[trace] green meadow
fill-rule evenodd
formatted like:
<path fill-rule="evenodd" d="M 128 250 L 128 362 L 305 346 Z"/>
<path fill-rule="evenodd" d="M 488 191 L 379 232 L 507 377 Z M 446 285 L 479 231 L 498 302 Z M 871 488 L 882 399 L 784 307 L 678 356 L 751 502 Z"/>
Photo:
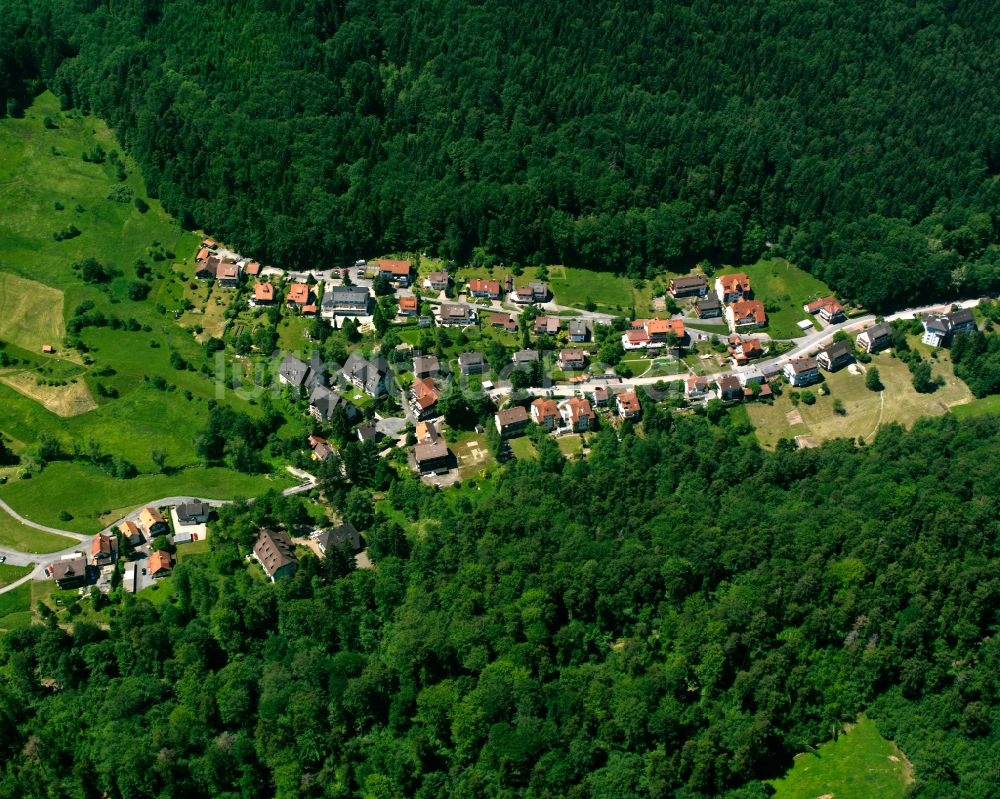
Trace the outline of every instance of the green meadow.
<path fill-rule="evenodd" d="M 862 716 L 845 734 L 820 746 L 814 751 L 797 756 L 792 770 L 783 778 L 772 781 L 775 799 L 817 799 L 822 796 L 837 799 L 902 799 L 913 780 L 912 767 L 896 746 L 881 736 L 874 722 Z"/>

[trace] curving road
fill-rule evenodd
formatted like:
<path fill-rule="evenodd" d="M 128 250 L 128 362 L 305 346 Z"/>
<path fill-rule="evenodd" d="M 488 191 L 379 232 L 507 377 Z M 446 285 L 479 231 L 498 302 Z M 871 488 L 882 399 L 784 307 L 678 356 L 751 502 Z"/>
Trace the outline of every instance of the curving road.
<path fill-rule="evenodd" d="M 65 556 L 81 552 L 81 545 L 89 542 L 93 536 L 41 525 L 22 516 L 5 502 L 0 499 L 0 509 L 27 526 L 49 533 L 74 539 L 77 543 L 65 549 L 43 555 L 38 555 L 0 547 L 0 555 L 5 555 L 7 564 L 21 566 L 34 566 L 33 570 L 27 575 L 8 585 L 0 587 L 0 594 L 10 591 L 31 579 L 46 579 L 45 568 L 51 563 Z M 100 532 L 107 532 L 128 520 L 135 520 L 144 507 L 159 507 L 193 501 L 200 498 L 186 496 L 170 496 L 146 501 L 128 514 L 103 528 Z M 308 473 L 291 467 L 287 467 L 292 474 L 305 482 L 282 491 L 283 495 L 288 496 L 309 491 L 317 486 L 316 478 Z M 219 507 L 233 502 L 233 500 L 201 499 L 212 507 Z M 255 498 L 248 498 L 247 502 L 253 502 Z"/>

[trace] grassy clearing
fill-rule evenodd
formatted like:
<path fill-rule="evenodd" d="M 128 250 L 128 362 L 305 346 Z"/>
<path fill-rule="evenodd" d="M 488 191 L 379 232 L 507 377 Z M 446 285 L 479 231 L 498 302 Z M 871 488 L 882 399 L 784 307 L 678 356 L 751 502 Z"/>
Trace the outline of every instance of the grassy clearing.
<path fill-rule="evenodd" d="M 579 434 L 573 434 L 569 435 L 561 436 L 556 439 L 559 448 L 566 457 L 571 457 L 581 451 L 583 446 L 583 436 Z"/>
<path fill-rule="evenodd" d="M 951 411 L 960 418 L 967 418 L 973 416 L 988 414 L 1000 414 L 1000 395 L 995 395 L 982 398 L 974 399 L 968 403 L 956 406 Z"/>
<path fill-rule="evenodd" d="M 881 736 L 873 722 L 862 716 L 847 732 L 836 740 L 823 744 L 814 752 L 805 753 L 797 757 L 793 768 L 786 776 L 771 783 L 775 789 L 775 799 L 816 799 L 821 796 L 836 799 L 902 799 L 913 780 L 913 768 L 896 746 Z"/>
<path fill-rule="evenodd" d="M 8 564 L 0 564 L 0 587 L 6 586 L 24 577 L 32 571 L 32 566 L 16 566 Z"/>
<path fill-rule="evenodd" d="M 66 549 L 73 546 L 77 543 L 74 539 L 41 531 L 23 524 L 19 522 L 4 511 L 0 510 L 0 545 L 21 552 L 36 554 L 47 554 Z M 53 526 L 60 527 L 58 524 Z"/>
<path fill-rule="evenodd" d="M 176 552 L 176 561 L 180 562 L 189 558 L 202 556 L 210 553 L 210 542 L 206 539 L 201 540 L 179 545 Z"/>
<path fill-rule="evenodd" d="M 461 479 L 466 479 L 479 477 L 481 472 L 493 466 L 496 462 L 486 442 L 485 434 L 464 434 L 456 442 L 449 444 L 449 448 L 455 454 Z"/>
<path fill-rule="evenodd" d="M 829 396 L 818 396 L 818 386 L 809 388 L 818 397 L 815 404 L 793 406 L 789 396 L 791 388 L 785 385 L 783 396 L 776 399 L 772 405 L 757 402 L 746 407 L 761 445 L 772 449 L 780 438 L 806 435 L 822 441 L 837 437 L 860 437 L 870 439 L 881 425 L 893 421 L 909 426 L 919 417 L 940 415 L 971 400 L 971 394 L 965 385 L 955 376 L 946 352 L 941 352 L 933 365 L 933 374 L 943 376 L 946 385 L 931 394 L 920 394 L 913 390 L 909 368 L 889 353 L 879 353 L 868 366 L 877 366 L 884 388 L 882 394 L 870 391 L 864 386 L 864 374 L 853 375 L 847 369 L 831 374 L 824 373 L 825 381 L 831 392 Z M 847 411 L 842 417 L 833 411 L 833 402 L 839 398 Z"/>
<path fill-rule="evenodd" d="M 38 352 L 45 343 L 57 347 L 65 334 L 63 314 L 64 293 L 36 281 L 26 279 L 10 273 L 0 273 L 0 340 L 10 341 L 30 351 Z"/>
<path fill-rule="evenodd" d="M 826 284 L 783 259 L 775 258 L 736 268 L 719 269 L 719 273 L 742 271 L 749 275 L 754 298 L 761 300 L 768 309 L 768 323 L 767 330 L 774 338 L 791 338 L 804 335 L 796 324 L 807 317 L 802 306 L 816 298 L 829 295 L 833 293 Z"/>
<path fill-rule="evenodd" d="M 21 119 L 0 119 L 0 337 L 10 349 L 22 345 L 39 377 L 67 379 L 66 387 L 40 386 L 29 372 L 18 378 L 6 373 L 7 385 L 0 385 L 0 431 L 27 447 L 43 432 L 100 443 L 106 453 L 124 455 L 142 471 L 154 470 L 148 454 L 154 448 L 167 452 L 170 467 L 194 465 L 193 433 L 208 416 L 205 401 L 216 398 L 215 361 L 208 358 L 196 338 L 178 323 L 172 311 L 191 298 L 213 326 L 224 309 L 207 285 L 189 289 L 199 235 L 183 230 L 146 192 L 139 169 L 121 150 L 113 134 L 101 120 L 74 112 L 61 113 L 56 97 L 45 92 Z M 139 330 L 87 327 L 80 335 L 95 363 L 82 375 L 49 374 L 61 358 L 77 356 L 62 349 L 63 321 L 85 300 L 108 317 L 137 322 Z M 84 283 L 70 265 L 89 256 L 116 269 L 121 275 L 103 286 Z M 128 285 L 138 278 L 137 263 L 143 261 L 152 271 L 144 280 L 152 287 L 147 301 L 132 301 Z M 110 155 L 103 163 L 85 162 L 81 157 L 99 145 Z M 56 242 L 52 233 L 76 226 L 81 235 Z M 153 377 L 163 377 L 173 391 L 157 392 L 148 385 Z M 221 400 L 242 410 L 252 409 L 230 391 Z M 169 358 L 176 351 L 192 368 L 175 370 Z M 119 180 L 110 153 L 114 151 L 123 164 L 126 180 Z M 57 347 L 57 358 L 39 354 L 43 342 Z M 142 198 L 150 208 L 142 214 L 131 199 Z M 119 397 L 101 396 L 98 383 Z M 43 126 L 46 115 L 53 119 L 54 129 Z M 193 315 L 180 318 L 198 325 Z"/>
<path fill-rule="evenodd" d="M 116 480 L 89 466 L 70 462 L 56 462 L 49 465 L 32 479 L 13 481 L 0 488 L 0 497 L 25 517 L 50 526 L 85 533 L 95 533 L 144 502 L 167 496 L 198 496 L 210 499 L 227 499 L 256 496 L 272 488 L 283 489 L 295 484 L 286 473 L 272 476 L 248 475 L 221 468 L 196 467 L 168 475 L 142 475 L 130 480 Z M 61 520 L 58 513 L 65 508 L 74 516 L 71 520 Z M 51 501 L 53 496 L 59 496 L 58 504 Z"/>
<path fill-rule="evenodd" d="M 509 443 L 511 451 L 517 459 L 532 459 L 537 458 L 538 454 L 533 441 L 528 436 L 523 436 L 511 439 L 510 438 Z"/>
<path fill-rule="evenodd" d="M 30 625 L 32 618 L 31 608 L 32 594 L 32 588 L 31 581 L 28 582 L 6 593 L 0 594 L 0 631 L 7 631 L 21 628 Z"/>

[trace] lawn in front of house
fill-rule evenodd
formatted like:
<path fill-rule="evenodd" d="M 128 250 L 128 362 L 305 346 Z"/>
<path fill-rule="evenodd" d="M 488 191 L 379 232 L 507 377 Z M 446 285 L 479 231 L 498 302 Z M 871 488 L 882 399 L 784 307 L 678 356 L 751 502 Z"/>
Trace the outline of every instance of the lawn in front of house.
<path fill-rule="evenodd" d="M 207 499 L 228 499 L 257 496 L 272 488 L 280 490 L 295 484 L 287 473 L 271 475 L 250 475 L 219 467 L 195 467 L 167 475 L 142 475 L 129 480 L 117 480 L 89 465 L 70 462 L 55 462 L 49 464 L 31 479 L 11 481 L 0 487 L 0 496 L 24 517 L 52 527 L 83 533 L 94 533 L 143 504 L 163 497 L 176 496 L 195 496 Z M 74 517 L 70 520 L 59 519 L 60 511 L 67 511 Z"/>
<path fill-rule="evenodd" d="M 825 382 L 831 393 L 820 397 L 818 385 L 807 388 L 816 396 L 815 405 L 801 403 L 794 407 L 790 398 L 792 387 L 784 385 L 782 396 L 775 399 L 774 404 L 754 403 L 747 405 L 747 411 L 762 447 L 773 449 L 779 439 L 805 435 L 822 441 L 837 437 L 860 437 L 870 441 L 882 424 L 894 421 L 909 427 L 919 417 L 940 415 L 971 400 L 972 396 L 965 384 L 955 377 L 947 352 L 941 351 L 932 363 L 932 374 L 945 378 L 945 385 L 931 394 L 917 394 L 912 385 L 912 376 L 907 366 L 888 352 L 877 354 L 866 368 L 877 367 L 884 387 L 884 392 L 873 392 L 866 388 L 864 374 L 853 374 L 846 368 L 832 374 L 824 372 Z M 838 415 L 832 407 L 837 398 L 843 403 L 846 414 Z"/>
<path fill-rule="evenodd" d="M 774 258 L 761 260 L 753 264 L 717 270 L 716 275 L 738 272 L 745 272 L 750 279 L 753 298 L 760 300 L 767 307 L 768 324 L 766 330 L 774 338 L 794 338 L 805 334 L 796 324 L 803 319 L 813 319 L 803 311 L 803 306 L 814 299 L 832 294 L 832 290 L 822 281 L 783 259 Z M 711 281 L 714 287 L 714 276 Z"/>
<path fill-rule="evenodd" d="M 23 524 L 12 517 L 6 511 L 0 510 L 0 545 L 21 552 L 36 554 L 47 554 L 66 549 L 77 543 L 75 539 L 42 531 Z M 49 526 L 61 527 L 57 524 Z"/>
<path fill-rule="evenodd" d="M 881 736 L 874 722 L 863 716 L 856 723 L 847 727 L 847 732 L 809 752 L 797 756 L 791 770 L 782 778 L 769 782 L 775 790 L 774 799 L 816 799 L 821 796 L 836 799 L 902 799 L 913 780 L 913 768 L 902 752 L 890 741 Z"/>
<path fill-rule="evenodd" d="M 509 439 L 509 444 L 511 451 L 517 459 L 532 459 L 537 458 L 538 453 L 533 441 L 527 436 L 520 436 L 520 437 Z"/>
<path fill-rule="evenodd" d="M 582 451 L 584 440 L 582 434 L 572 434 L 560 436 L 556 439 L 557 444 L 563 455 L 568 458 L 573 456 Z"/>
<path fill-rule="evenodd" d="M 2 563 L 0 566 L 0 587 L 6 586 L 24 577 L 32 572 L 32 566 L 18 566 Z"/>

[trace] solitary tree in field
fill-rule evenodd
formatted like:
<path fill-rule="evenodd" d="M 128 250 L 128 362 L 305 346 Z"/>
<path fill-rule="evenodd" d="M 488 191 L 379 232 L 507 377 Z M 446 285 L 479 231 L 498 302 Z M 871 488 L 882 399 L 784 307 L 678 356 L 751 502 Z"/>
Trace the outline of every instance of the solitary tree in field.
<path fill-rule="evenodd" d="M 865 380 L 865 384 L 868 389 L 872 391 L 878 392 L 883 389 L 883 384 L 881 383 L 879 371 L 877 367 L 871 367 L 867 372 Z"/>

